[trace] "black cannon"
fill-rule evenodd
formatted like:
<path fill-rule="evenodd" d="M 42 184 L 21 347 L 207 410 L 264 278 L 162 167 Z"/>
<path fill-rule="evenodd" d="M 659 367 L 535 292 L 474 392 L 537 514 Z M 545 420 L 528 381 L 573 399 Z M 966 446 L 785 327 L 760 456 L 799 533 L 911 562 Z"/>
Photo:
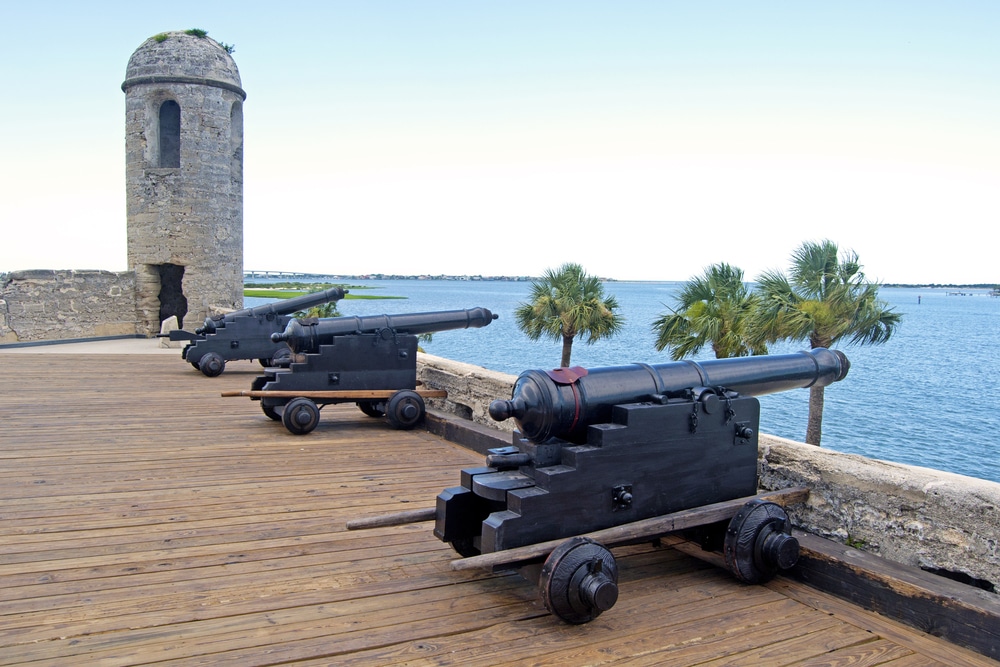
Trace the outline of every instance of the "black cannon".
<path fill-rule="evenodd" d="M 406 314 L 291 320 L 283 331 L 273 334 L 272 339 L 277 343 L 287 344 L 292 350 L 292 360 L 287 368 L 268 368 L 253 381 L 250 391 L 225 393 L 224 396 L 247 396 L 260 401 L 262 410 L 270 419 L 281 421 L 292 434 L 307 434 L 317 426 L 321 406 L 354 401 L 364 413 L 373 417 L 385 417 L 393 428 L 413 428 L 425 415 L 424 397 L 445 397 L 445 391 L 418 389 L 416 377 L 417 334 L 486 326 L 498 317 L 483 307 L 461 310 Z"/>
<path fill-rule="evenodd" d="M 824 386 L 844 378 L 850 366 L 840 351 L 816 349 L 795 354 L 585 369 L 577 367 L 548 372 L 533 370 L 520 374 L 509 400 L 494 400 L 489 409 L 494 420 L 516 419 L 520 431 L 514 434 L 512 446 L 490 449 L 485 466 L 461 470 L 461 486 L 445 489 L 436 499 L 434 534 L 472 562 L 495 554 L 493 563 L 516 562 L 515 552 L 557 539 L 608 533 L 619 543 L 629 543 L 616 530 L 651 522 L 645 531 L 627 530 L 628 539 L 659 537 L 681 526 L 692 527 L 689 512 L 757 495 L 757 452 L 760 405 L 754 396 L 815 385 Z M 786 513 L 777 503 L 756 499 L 730 512 L 722 523 L 716 509 L 700 540 L 721 546 L 728 567 L 739 579 L 752 583 L 764 581 L 797 562 L 799 548 Z M 617 601 L 617 571 L 611 553 L 595 539 L 577 537 L 551 549 L 538 576 L 544 605 L 561 618 L 577 624 L 591 620 Z"/>
<path fill-rule="evenodd" d="M 295 353 L 315 353 L 320 351 L 321 346 L 334 344 L 339 337 L 348 334 L 384 334 L 388 332 L 417 335 L 457 329 L 474 328 L 485 326 L 498 317 L 484 307 L 459 310 L 389 315 L 351 316 L 332 318 L 294 320 L 288 323 L 283 332 L 272 334 L 271 339 L 276 342 L 286 342 Z"/>
<path fill-rule="evenodd" d="M 279 366 L 287 363 L 291 355 L 289 347 L 282 342 L 272 340 L 272 334 L 283 332 L 295 312 L 344 298 L 347 291 L 340 287 L 329 289 L 208 318 L 194 333 L 178 330 L 169 333 L 170 341 L 185 340 L 189 341 L 182 351 L 182 358 L 209 377 L 217 376 L 224 372 L 226 360 L 247 359 L 258 359 L 262 366 Z"/>

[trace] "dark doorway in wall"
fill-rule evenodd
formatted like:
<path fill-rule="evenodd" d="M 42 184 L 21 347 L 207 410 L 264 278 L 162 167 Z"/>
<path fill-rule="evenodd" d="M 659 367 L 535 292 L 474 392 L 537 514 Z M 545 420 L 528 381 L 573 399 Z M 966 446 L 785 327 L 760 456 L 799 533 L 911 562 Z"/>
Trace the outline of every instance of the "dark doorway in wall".
<path fill-rule="evenodd" d="M 187 312 L 187 301 L 182 289 L 184 266 L 170 264 L 155 265 L 160 279 L 160 291 L 158 296 L 160 304 L 159 319 L 160 323 L 172 316 L 177 316 L 178 327 L 183 327 L 183 319 Z"/>

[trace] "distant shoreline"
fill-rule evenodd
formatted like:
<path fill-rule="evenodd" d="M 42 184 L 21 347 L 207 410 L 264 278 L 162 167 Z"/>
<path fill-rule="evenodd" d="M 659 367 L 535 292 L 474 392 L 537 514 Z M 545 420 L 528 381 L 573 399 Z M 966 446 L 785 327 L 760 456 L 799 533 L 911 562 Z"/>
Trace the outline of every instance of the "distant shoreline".
<path fill-rule="evenodd" d="M 1000 284 L 941 284 L 933 283 L 911 284 L 905 284 L 883 283 L 879 287 L 894 288 L 933 289 L 980 289 L 987 290 L 1000 289 Z"/>
<path fill-rule="evenodd" d="M 271 279 L 288 280 L 301 279 L 316 280 L 321 279 L 332 282 L 356 280 L 427 280 L 528 282 L 538 280 L 540 276 L 500 276 L 427 274 L 411 275 L 389 274 L 319 274 L 267 271 L 244 272 L 244 283 L 259 279 Z M 1000 283 L 986 284 L 924 283 L 909 284 L 905 283 L 881 283 L 879 287 L 892 288 L 933 289 L 982 289 L 987 290 L 1000 289 Z M 603 282 L 649 283 L 684 283 L 686 280 L 629 280 L 601 277 Z"/>

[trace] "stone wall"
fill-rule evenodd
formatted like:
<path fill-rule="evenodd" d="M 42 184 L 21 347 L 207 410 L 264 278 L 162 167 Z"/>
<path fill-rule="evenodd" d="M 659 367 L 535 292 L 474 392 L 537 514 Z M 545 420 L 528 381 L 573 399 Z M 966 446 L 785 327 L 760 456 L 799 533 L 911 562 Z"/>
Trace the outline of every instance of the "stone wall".
<path fill-rule="evenodd" d="M 1000 592 L 1000 484 L 930 469 L 876 460 L 815 447 L 773 436 L 761 435 L 759 446 L 759 485 L 766 490 L 805 485 L 812 490 L 808 502 L 795 511 L 795 524 L 806 531 L 844 543 L 900 563 L 949 574 L 957 578 L 987 582 Z"/>
<path fill-rule="evenodd" d="M 762 491 L 806 485 L 812 491 L 806 504 L 789 509 L 793 522 L 800 529 L 842 542 L 902 564 L 936 572 L 990 589 L 1000 590 L 1000 484 L 924 468 L 885 462 L 837 452 L 763 434 L 759 439 L 759 485 Z M 513 423 L 498 423 L 489 418 L 487 410 L 490 400 L 510 397 L 516 376 L 493 372 L 479 367 L 422 354 L 418 358 L 418 377 L 428 387 L 448 390 L 449 398 L 431 405 L 501 431 L 513 431 Z"/>
<path fill-rule="evenodd" d="M 135 278 L 132 272 L 114 272 L 95 270 L 31 270 L 13 272 L 0 275 L 0 344 L 36 341 L 136 335 L 135 297 Z"/>
<path fill-rule="evenodd" d="M 493 399 L 509 397 L 516 377 L 508 374 L 493 371 L 477 366 L 430 355 L 418 353 L 418 380 L 429 387 L 447 389 L 449 396 L 445 399 L 431 399 L 427 401 L 428 406 L 472 421 L 477 424 L 488 426 L 506 433 L 512 433 L 514 429 L 513 421 L 497 422 L 491 419 L 488 413 L 488 405 Z"/>

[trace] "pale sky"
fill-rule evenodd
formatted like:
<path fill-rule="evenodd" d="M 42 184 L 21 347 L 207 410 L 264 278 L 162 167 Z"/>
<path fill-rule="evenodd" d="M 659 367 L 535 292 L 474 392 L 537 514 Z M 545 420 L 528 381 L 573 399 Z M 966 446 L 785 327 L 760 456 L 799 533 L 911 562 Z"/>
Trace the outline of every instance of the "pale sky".
<path fill-rule="evenodd" d="M 893 283 L 1000 283 L 997 249 L 1000 198 L 1000 1 L 747 2 L 637 1 L 346 1 L 15 2 L 0 0 L 0 272 L 34 268 L 126 270 L 124 96 L 120 88 L 129 57 L 143 41 L 159 32 L 197 28 L 232 46 L 245 91 L 244 268 L 329 273 L 536 275 L 571 260 L 595 275 L 625 280 L 686 280 L 716 261 L 739 265 L 750 280 L 766 269 L 786 269 L 789 255 L 802 241 L 828 238 L 858 253 L 869 279 Z"/>

